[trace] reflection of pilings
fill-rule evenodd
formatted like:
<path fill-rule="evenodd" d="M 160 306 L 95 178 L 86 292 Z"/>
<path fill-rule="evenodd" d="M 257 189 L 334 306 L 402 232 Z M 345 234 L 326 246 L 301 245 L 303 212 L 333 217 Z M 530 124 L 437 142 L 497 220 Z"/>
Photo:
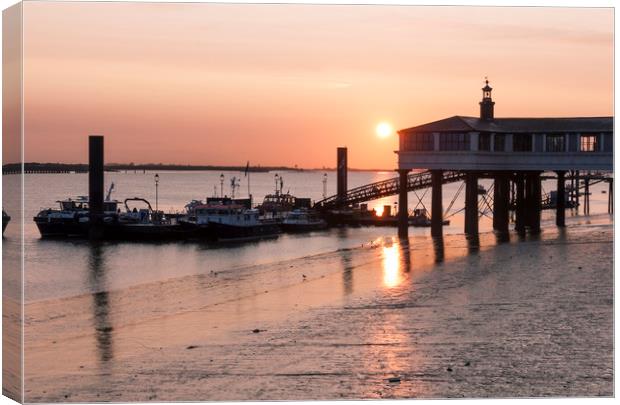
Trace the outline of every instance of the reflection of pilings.
<path fill-rule="evenodd" d="M 398 205 L 399 209 L 398 214 L 398 232 L 399 238 L 404 239 L 408 238 L 408 192 L 407 188 L 408 174 L 409 170 L 398 170 L 399 176 L 399 198 Z"/>
<path fill-rule="evenodd" d="M 113 358 L 113 328 L 109 318 L 109 293 L 104 291 L 93 293 L 93 319 L 95 331 L 96 345 L 100 362 L 104 364 Z M 99 291 L 106 288 L 103 278 L 105 277 L 105 268 L 103 258 L 102 246 L 98 244 L 91 245 L 89 263 L 91 289 L 95 291 Z"/>
<path fill-rule="evenodd" d="M 495 233 L 496 241 L 497 244 L 505 243 L 510 242 L 510 232 L 501 232 L 499 231 Z"/>
<path fill-rule="evenodd" d="M 478 235 L 478 178 L 476 172 L 467 172 L 466 178 L 465 213 L 465 233 L 469 235 Z"/>
<path fill-rule="evenodd" d="M 480 245 L 479 235 L 475 234 L 477 235 L 468 235 L 466 239 L 467 239 L 468 254 L 469 253 L 474 253 L 479 251 Z"/>
<path fill-rule="evenodd" d="M 442 195 L 442 189 L 443 171 L 439 170 L 431 170 L 432 194 L 431 226 L 431 235 L 435 237 L 440 236 L 442 233 L 443 218 Z"/>
<path fill-rule="evenodd" d="M 524 174 L 520 172 L 516 174 L 515 184 L 516 190 L 515 225 L 515 229 L 520 233 L 525 232 L 525 189 Z"/>
<path fill-rule="evenodd" d="M 556 225 L 559 227 L 565 227 L 565 209 L 566 205 L 565 196 L 565 171 L 557 171 L 557 176 L 556 211 Z"/>
<path fill-rule="evenodd" d="M 352 258 L 351 251 L 347 249 L 343 249 L 340 254 L 342 263 L 342 271 L 343 291 L 344 295 L 350 295 L 353 291 L 353 273 Z"/>
<path fill-rule="evenodd" d="M 402 269 L 402 273 L 409 273 L 411 270 L 411 255 L 409 241 L 408 239 L 401 239 L 399 245 L 400 254 Z"/>
<path fill-rule="evenodd" d="M 499 232 L 506 233 L 509 231 L 509 196 L 510 190 L 508 177 L 504 174 L 499 174 L 495 176 L 494 183 L 493 219 L 493 229 Z"/>
<path fill-rule="evenodd" d="M 439 263 L 443 262 L 445 257 L 444 248 L 444 241 L 442 236 L 437 236 L 439 237 L 434 237 L 432 238 L 435 258 L 435 263 Z"/>

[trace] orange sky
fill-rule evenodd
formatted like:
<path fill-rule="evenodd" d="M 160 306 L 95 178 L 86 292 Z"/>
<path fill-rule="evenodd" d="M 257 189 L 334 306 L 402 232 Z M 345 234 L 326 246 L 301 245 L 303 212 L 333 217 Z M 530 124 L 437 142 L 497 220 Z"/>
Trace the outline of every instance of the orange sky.
<path fill-rule="evenodd" d="M 25 161 L 87 162 L 87 134 L 106 135 L 106 162 L 147 162 L 243 165 L 247 161 L 263 165 L 335 166 L 336 146 L 349 146 L 349 167 L 394 169 L 397 138 L 380 139 L 374 134 L 377 123 L 387 121 L 399 129 L 458 114 L 477 115 L 484 76 L 488 75 L 495 90 L 496 116 L 580 116 L 613 114 L 613 9 L 432 7 L 406 6 L 350 6 L 27 2 L 24 6 L 24 55 Z"/>

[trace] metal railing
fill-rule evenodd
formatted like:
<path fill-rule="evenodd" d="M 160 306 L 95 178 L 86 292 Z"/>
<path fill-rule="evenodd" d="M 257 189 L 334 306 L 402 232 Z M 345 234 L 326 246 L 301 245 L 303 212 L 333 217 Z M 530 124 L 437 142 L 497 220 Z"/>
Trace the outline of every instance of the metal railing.
<path fill-rule="evenodd" d="M 338 205 L 346 206 L 359 203 L 378 199 L 398 194 L 400 189 L 400 182 L 398 177 L 391 179 L 372 183 L 348 190 L 345 198 L 340 202 L 338 196 L 334 195 L 319 201 L 315 203 L 315 207 L 321 209 L 335 208 Z M 411 191 L 429 188 L 432 184 L 431 173 L 429 170 L 410 174 L 407 177 L 407 190 Z M 451 183 L 465 179 L 465 173 L 456 171 L 443 171 L 442 184 Z"/>

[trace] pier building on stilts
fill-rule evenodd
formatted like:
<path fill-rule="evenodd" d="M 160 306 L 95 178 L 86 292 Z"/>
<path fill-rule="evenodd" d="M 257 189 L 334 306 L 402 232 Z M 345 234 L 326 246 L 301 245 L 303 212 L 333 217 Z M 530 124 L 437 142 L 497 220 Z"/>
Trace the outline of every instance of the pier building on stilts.
<path fill-rule="evenodd" d="M 432 189 L 431 234 L 439 237 L 442 233 L 442 187 L 446 173 L 459 173 L 465 181 L 465 234 L 478 235 L 478 179 L 491 177 L 494 181 L 493 204 L 493 228 L 501 232 L 509 232 L 509 209 L 515 209 L 515 227 L 517 231 L 539 233 L 542 204 L 541 177 L 542 172 L 555 172 L 557 176 L 557 191 L 555 201 L 557 226 L 565 226 L 566 191 L 565 184 L 568 176 L 576 186 L 578 199 L 580 184 L 579 172 L 587 189 L 590 177 L 587 173 L 613 170 L 613 117 L 523 118 L 496 118 L 494 112 L 495 103 L 492 98 L 492 89 L 487 79 L 482 90 L 479 117 L 455 116 L 398 131 L 399 137 L 398 164 L 399 184 L 409 184 L 412 170 L 425 169 L 430 172 L 430 185 Z M 408 227 L 407 194 L 410 187 L 398 187 L 400 213 L 399 236 L 406 236 Z M 606 178 L 612 192 L 612 176 Z"/>

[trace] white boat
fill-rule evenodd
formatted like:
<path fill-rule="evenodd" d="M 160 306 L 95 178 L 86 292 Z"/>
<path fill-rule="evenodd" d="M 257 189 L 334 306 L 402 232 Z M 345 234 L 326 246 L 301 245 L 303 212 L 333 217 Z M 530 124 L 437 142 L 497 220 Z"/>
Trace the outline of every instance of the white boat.
<path fill-rule="evenodd" d="M 256 209 L 248 209 L 244 205 L 233 203 L 213 203 L 192 206 L 195 219 L 195 224 L 209 231 L 204 233 L 219 241 L 237 241 L 258 239 L 277 236 L 281 231 L 280 227 L 274 222 L 259 220 L 259 211 Z"/>
<path fill-rule="evenodd" d="M 291 211 L 283 221 L 281 225 L 284 231 L 291 232 L 301 232 L 324 229 L 327 228 L 327 222 L 319 217 L 313 212 L 303 208 Z"/>
<path fill-rule="evenodd" d="M 42 210 L 34 217 L 34 221 L 43 237 L 58 236 L 62 237 L 77 236 L 84 236 L 88 234 L 89 212 L 89 201 L 87 196 L 80 196 L 75 199 L 67 198 L 69 199 L 57 201 L 59 208 L 55 209 L 50 208 Z M 118 212 L 118 201 L 106 199 L 103 205 L 104 216 L 103 219 L 104 223 L 112 223 L 117 220 Z"/>

